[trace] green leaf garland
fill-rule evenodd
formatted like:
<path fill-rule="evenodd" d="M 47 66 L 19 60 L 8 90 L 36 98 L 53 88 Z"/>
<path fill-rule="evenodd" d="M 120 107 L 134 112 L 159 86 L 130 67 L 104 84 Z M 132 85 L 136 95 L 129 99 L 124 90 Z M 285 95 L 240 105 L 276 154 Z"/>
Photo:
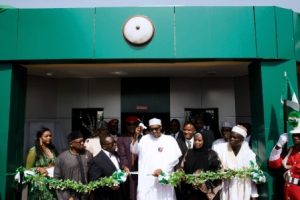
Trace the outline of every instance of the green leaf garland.
<path fill-rule="evenodd" d="M 101 187 L 110 187 L 118 185 L 126 181 L 127 177 L 126 173 L 121 170 L 114 172 L 112 176 L 108 177 L 104 177 L 98 180 L 89 182 L 88 184 L 84 184 L 71 180 L 60 180 L 53 178 L 43 176 L 27 170 L 21 167 L 17 169 L 17 172 L 24 174 L 23 184 L 26 183 L 30 183 L 34 187 L 40 191 L 42 191 L 48 188 L 50 189 L 59 190 L 71 189 L 79 193 L 89 193 L 94 190 Z M 189 184 L 196 185 L 200 185 L 208 180 L 216 180 L 238 178 L 250 178 L 253 182 L 258 183 L 264 183 L 266 179 L 262 170 L 252 162 L 249 168 L 232 170 L 234 169 L 214 171 L 216 172 L 209 171 L 201 172 L 198 174 L 186 174 L 182 171 L 177 171 L 169 174 L 162 172 L 158 179 L 161 184 L 169 184 L 173 186 L 177 185 L 183 181 Z"/>
<path fill-rule="evenodd" d="M 158 177 L 160 183 L 163 184 L 169 184 L 173 186 L 177 186 L 180 182 L 184 181 L 189 184 L 196 185 L 200 185 L 205 182 L 209 180 L 216 180 L 227 179 L 238 178 L 245 179 L 249 178 L 254 182 L 258 184 L 258 183 L 262 183 L 266 182 L 266 178 L 263 172 L 258 166 L 254 166 L 254 162 L 250 162 L 250 166 L 249 168 L 239 169 L 232 169 L 213 171 L 215 172 L 209 171 L 201 172 L 198 174 L 185 174 L 185 173 L 181 171 L 177 171 L 170 174 L 168 174 L 164 172 Z"/>
<path fill-rule="evenodd" d="M 121 170 L 118 170 L 114 172 L 112 176 L 108 177 L 104 177 L 98 180 L 89 182 L 88 184 L 82 184 L 82 183 L 67 179 L 68 180 L 61 180 L 53 178 L 47 177 L 45 177 L 39 174 L 31 173 L 26 173 L 26 171 L 29 171 L 22 168 L 18 168 L 16 172 L 25 174 L 24 178 L 23 183 L 29 183 L 33 186 L 32 187 L 36 188 L 41 191 L 47 187 L 50 189 L 61 190 L 70 189 L 75 191 L 79 193 L 88 193 L 98 188 L 103 187 L 110 187 L 118 185 L 121 183 L 126 181 L 127 176 L 125 172 Z"/>

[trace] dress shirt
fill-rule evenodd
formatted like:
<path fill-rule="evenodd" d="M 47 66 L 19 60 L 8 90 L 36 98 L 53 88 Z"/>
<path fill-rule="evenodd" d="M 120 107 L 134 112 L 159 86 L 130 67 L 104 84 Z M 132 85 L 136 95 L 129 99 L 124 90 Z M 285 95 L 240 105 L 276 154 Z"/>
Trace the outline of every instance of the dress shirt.
<path fill-rule="evenodd" d="M 115 166 L 117 170 L 120 169 L 118 158 L 113 154 L 105 150 L 102 151 L 108 156 Z"/>

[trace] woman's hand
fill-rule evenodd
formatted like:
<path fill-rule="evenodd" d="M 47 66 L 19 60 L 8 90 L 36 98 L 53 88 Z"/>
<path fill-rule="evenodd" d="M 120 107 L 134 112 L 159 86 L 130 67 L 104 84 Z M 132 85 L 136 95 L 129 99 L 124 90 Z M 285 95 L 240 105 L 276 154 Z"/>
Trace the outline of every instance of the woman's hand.
<path fill-rule="evenodd" d="M 47 172 L 46 168 L 41 167 L 37 167 L 36 170 L 36 172 L 42 175 L 43 176 L 47 176 L 48 174 L 48 170 Z"/>

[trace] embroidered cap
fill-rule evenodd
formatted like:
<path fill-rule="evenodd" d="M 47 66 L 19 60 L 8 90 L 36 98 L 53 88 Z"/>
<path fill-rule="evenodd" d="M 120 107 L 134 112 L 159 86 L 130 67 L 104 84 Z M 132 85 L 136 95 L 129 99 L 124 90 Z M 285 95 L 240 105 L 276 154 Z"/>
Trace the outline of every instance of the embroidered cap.
<path fill-rule="evenodd" d="M 239 125 L 237 125 L 232 128 L 232 132 L 242 135 L 245 139 L 247 135 L 247 134 L 246 130 L 243 126 Z"/>
<path fill-rule="evenodd" d="M 233 127 L 231 123 L 226 121 L 225 120 L 222 124 L 222 127 L 226 127 L 231 128 Z"/>
<path fill-rule="evenodd" d="M 161 120 L 156 118 L 153 118 L 149 120 L 149 126 L 158 125 L 162 126 L 160 125 L 162 125 Z"/>

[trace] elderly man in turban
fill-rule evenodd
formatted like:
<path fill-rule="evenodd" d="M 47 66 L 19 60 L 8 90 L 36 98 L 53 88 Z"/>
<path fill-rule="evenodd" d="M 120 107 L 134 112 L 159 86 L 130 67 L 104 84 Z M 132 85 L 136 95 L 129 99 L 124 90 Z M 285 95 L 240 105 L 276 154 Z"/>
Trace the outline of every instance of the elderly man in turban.
<path fill-rule="evenodd" d="M 84 149 L 84 140 L 82 135 L 79 131 L 75 131 L 68 134 L 69 149 L 61 153 L 58 157 L 55 164 L 54 173 L 54 177 L 58 179 L 67 180 L 67 179 L 72 180 L 83 183 L 83 184 L 87 184 L 88 180 L 87 176 L 88 168 L 88 164 L 92 158 L 92 154 Z M 78 193 L 73 190 L 57 190 L 57 200 L 87 200 L 88 196 L 84 194 Z"/>
<path fill-rule="evenodd" d="M 247 135 L 246 128 L 240 125 L 237 125 L 232 128 L 229 138 L 228 143 L 219 147 L 223 149 L 221 149 L 217 152 L 221 161 L 224 170 L 229 169 L 241 169 L 250 167 L 251 161 L 256 166 L 256 156 L 254 152 L 250 148 L 248 142 L 244 141 Z M 250 178 L 242 178 L 234 177 L 234 178 L 223 180 L 222 186 L 221 199 L 224 200 L 246 200 L 253 199 L 251 200 L 257 199 L 258 195 L 256 186 L 254 182 L 252 182 Z"/>
<path fill-rule="evenodd" d="M 161 130 L 162 126 L 161 119 L 154 118 L 149 120 L 149 126 L 150 134 L 144 135 L 138 143 L 137 140 L 137 135 L 131 144 L 131 152 L 138 155 L 138 167 L 139 171 L 138 178 L 138 183 L 137 200 L 158 200 L 162 199 L 167 200 L 171 200 L 176 199 L 174 189 L 171 185 L 163 185 L 158 182 L 158 176 L 163 172 L 167 173 L 171 173 L 176 165 L 179 161 L 179 157 L 182 155 L 179 147 L 175 139 L 171 136 L 162 134 Z"/>

